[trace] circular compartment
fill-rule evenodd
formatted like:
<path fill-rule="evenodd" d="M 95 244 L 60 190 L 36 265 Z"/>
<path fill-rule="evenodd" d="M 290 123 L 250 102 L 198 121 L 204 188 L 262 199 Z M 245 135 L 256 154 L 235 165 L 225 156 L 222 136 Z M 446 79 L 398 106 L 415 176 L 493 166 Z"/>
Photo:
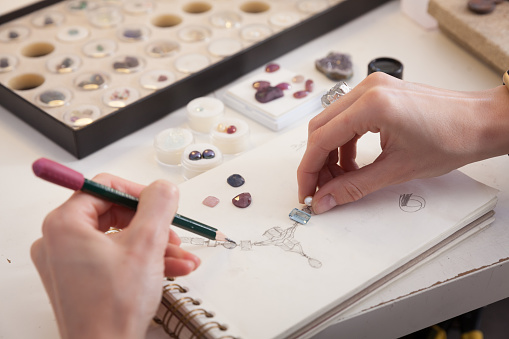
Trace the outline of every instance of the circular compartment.
<path fill-rule="evenodd" d="M 270 5 L 264 2 L 260 1 L 250 1 L 241 5 L 240 8 L 243 12 L 250 13 L 254 14 L 261 13 L 268 11 L 270 9 Z"/>
<path fill-rule="evenodd" d="M 244 120 L 231 118 L 229 119 L 222 119 L 219 123 L 214 125 L 210 131 L 212 143 L 220 149 L 224 154 L 237 154 L 247 149 L 249 145 L 249 126 Z"/>
<path fill-rule="evenodd" d="M 100 108 L 94 105 L 90 105 L 86 104 L 87 105 L 82 105 L 72 109 L 64 113 L 63 118 L 64 122 L 69 125 L 76 128 L 85 126 L 91 123 L 97 119 L 101 116 Z"/>
<path fill-rule="evenodd" d="M 90 1 L 84 0 L 69 0 L 67 1 L 67 5 L 66 7 L 68 11 L 74 14 L 79 14 L 84 12 L 88 10 L 93 10 L 98 5 Z"/>
<path fill-rule="evenodd" d="M 198 14 L 207 12 L 211 10 L 212 9 L 212 5 L 206 2 L 190 2 L 183 7 L 183 10 L 188 13 L 194 14 Z"/>
<path fill-rule="evenodd" d="M 26 38 L 30 34 L 30 30 L 28 27 L 22 26 L 8 26 L 0 30 L 0 41 L 3 42 L 7 42 L 20 41 Z"/>
<path fill-rule="evenodd" d="M 151 21 L 152 25 L 157 26 L 155 27 L 166 28 L 173 27 L 178 25 L 182 22 L 182 18 L 180 16 L 172 14 L 163 14 L 153 18 Z"/>
<path fill-rule="evenodd" d="M 113 6 L 102 6 L 88 12 L 88 16 L 89 22 L 93 25 L 100 28 L 106 28 L 113 27 L 119 24 L 124 19 L 119 9 Z"/>
<path fill-rule="evenodd" d="M 17 76 L 13 78 L 8 82 L 8 86 L 12 89 L 21 91 L 33 89 L 38 87 L 44 83 L 45 79 L 42 75 L 37 74 L 33 73 L 28 73 Z"/>
<path fill-rule="evenodd" d="M 211 30 L 204 26 L 192 25 L 193 26 L 188 26 L 178 31 L 178 36 L 182 41 L 187 42 L 198 42 L 208 40 L 212 34 Z"/>
<path fill-rule="evenodd" d="M 128 13 L 137 15 L 140 14 L 145 14 L 153 11 L 155 6 L 154 7 L 154 2 L 150 0 L 131 0 L 127 1 L 124 1 L 123 7 L 124 11 L 128 12 Z"/>
<path fill-rule="evenodd" d="M 155 41 L 151 43 L 147 46 L 146 51 L 149 56 L 158 58 L 165 57 L 169 57 L 175 55 L 180 49 L 180 45 L 178 42 L 169 40 L 161 41 Z"/>
<path fill-rule="evenodd" d="M 237 13 L 233 11 L 224 11 L 212 15 L 210 18 L 210 21 L 213 26 L 221 28 L 228 28 L 226 29 L 236 28 L 240 27 L 242 21 L 242 17 Z"/>
<path fill-rule="evenodd" d="M 157 160 L 162 163 L 168 165 L 180 165 L 182 154 L 185 148 L 193 142 L 193 135 L 189 130 L 181 128 L 171 128 L 162 131 L 158 134 L 156 136 L 154 140 L 154 144 Z"/>
<path fill-rule="evenodd" d="M 224 105 L 222 101 L 218 99 L 210 97 L 199 97 L 189 102 L 186 107 L 189 126 L 194 130 L 201 133 L 208 133 L 211 129 L 222 117 L 224 113 Z"/>
<path fill-rule="evenodd" d="M 103 100 L 104 104 L 110 107 L 119 108 L 125 107 L 135 101 L 140 97 L 139 92 L 135 89 L 131 87 L 119 87 L 108 90 L 103 96 Z"/>
<path fill-rule="evenodd" d="M 41 28 L 58 26 L 62 24 L 64 20 L 64 16 L 62 13 L 58 12 L 44 12 L 46 13 L 41 13 L 36 15 L 32 20 L 32 24 L 37 27 Z"/>
<path fill-rule="evenodd" d="M 323 11 L 329 7 L 328 1 L 326 0 L 299 0 L 296 6 L 298 10 L 304 13 L 313 14 L 318 13 Z"/>
<path fill-rule="evenodd" d="M 252 42 L 260 41 L 268 37 L 272 34 L 272 30 L 269 26 L 262 24 L 253 24 L 243 28 L 240 33 L 242 39 Z"/>
<path fill-rule="evenodd" d="M 81 59 L 78 55 L 61 55 L 55 56 L 49 59 L 46 63 L 46 65 L 49 71 L 55 73 L 70 73 L 76 71 L 81 65 Z"/>
<path fill-rule="evenodd" d="M 36 96 L 35 101 L 40 105 L 46 107 L 58 107 L 63 106 L 68 104 L 72 96 L 72 92 L 64 88 L 54 88 L 43 91 Z"/>
<path fill-rule="evenodd" d="M 183 175 L 186 179 L 190 179 L 200 174 L 221 164 L 223 160 L 222 152 L 215 146 L 211 144 L 205 143 L 199 143 L 197 144 L 191 144 L 185 148 L 182 154 L 181 161 L 182 165 Z M 194 155 L 198 151 L 200 154 L 207 153 L 211 154 L 211 150 L 215 156 L 205 158 L 203 156 L 196 160 L 191 160 L 190 157 L 192 151 Z"/>
<path fill-rule="evenodd" d="M 211 42 L 208 47 L 209 52 L 213 55 L 220 57 L 224 57 L 232 55 L 238 52 L 242 49 L 242 43 L 237 40 L 229 38 L 225 38 L 221 39 L 218 39 Z"/>
<path fill-rule="evenodd" d="M 133 42 L 142 41 L 148 39 L 150 32 L 149 28 L 143 25 L 132 24 L 124 27 L 118 30 L 117 35 L 119 39 L 125 41 L 129 42 Z"/>
<path fill-rule="evenodd" d="M 28 45 L 23 48 L 22 47 L 21 53 L 23 56 L 36 58 L 37 57 L 41 57 L 49 54 L 53 52 L 55 48 L 54 44 L 43 42 L 37 42 Z"/>
<path fill-rule="evenodd" d="M 275 27 L 286 28 L 292 26 L 299 22 L 301 19 L 300 15 L 296 12 L 289 11 L 285 11 L 283 12 L 279 12 L 274 14 L 270 16 L 269 21 L 272 25 L 277 26 Z"/>
<path fill-rule="evenodd" d="M 81 40 L 86 38 L 89 34 L 89 33 L 88 29 L 82 26 L 72 26 L 60 30 L 57 34 L 57 38 L 62 41 L 65 42 L 72 42 Z"/>
<path fill-rule="evenodd" d="M 144 60 L 138 57 L 130 55 L 123 55 L 125 56 L 120 56 L 114 59 L 112 66 L 115 71 L 119 73 L 124 73 L 128 74 L 140 71 L 144 66 Z"/>
<path fill-rule="evenodd" d="M 183 55 L 175 60 L 175 66 L 177 70 L 183 73 L 187 73 L 188 74 L 196 72 L 205 68 L 210 65 L 210 61 L 208 57 L 202 54 L 198 53 L 191 53 L 189 54 Z"/>
<path fill-rule="evenodd" d="M 176 77 L 172 72 L 165 70 L 153 70 L 146 73 L 140 78 L 140 82 L 141 86 L 147 89 L 156 90 L 163 88 L 169 85 L 175 81 Z"/>
<path fill-rule="evenodd" d="M 101 58 L 106 57 L 111 55 L 115 52 L 117 48 L 117 44 L 114 40 L 106 39 L 95 40 L 87 43 L 83 46 L 83 53 L 89 57 L 97 58 Z"/>
<path fill-rule="evenodd" d="M 98 72 L 90 72 L 81 74 L 74 79 L 74 85 L 78 88 L 85 91 L 91 91 L 101 89 L 107 87 L 109 79 L 104 73 Z"/>
<path fill-rule="evenodd" d="M 15 56 L 11 55 L 0 55 L 0 73 L 3 73 L 11 71 L 15 69 L 18 63 L 18 59 Z"/>

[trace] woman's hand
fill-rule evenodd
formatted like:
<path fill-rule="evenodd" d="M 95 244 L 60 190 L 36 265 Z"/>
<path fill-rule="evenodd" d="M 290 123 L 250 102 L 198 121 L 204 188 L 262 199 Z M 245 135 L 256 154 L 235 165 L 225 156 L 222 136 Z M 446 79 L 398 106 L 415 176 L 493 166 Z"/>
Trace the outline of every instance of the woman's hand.
<path fill-rule="evenodd" d="M 309 125 L 307 149 L 298 169 L 299 199 L 303 203 L 305 196 L 313 196 L 312 210 L 317 214 L 327 211 L 335 206 L 355 201 L 372 192 L 387 186 L 404 182 L 412 179 L 439 176 L 468 163 L 507 153 L 509 149 L 509 93 L 504 86 L 481 92 L 455 92 L 403 81 L 379 72 L 372 74 L 347 94 L 329 106 L 312 120 Z M 356 146 L 358 139 L 368 132 L 380 133 L 382 152 L 372 164 L 359 168 L 355 161 L 357 150 Z"/>
<path fill-rule="evenodd" d="M 161 179 L 146 187 L 109 175 L 103 174 L 93 180 L 140 198 L 137 212 L 126 209 L 79 191 L 73 194 L 71 198 L 47 216 L 42 227 L 43 236 L 33 244 L 31 254 L 52 303 L 62 338 L 139 338 L 143 337 L 152 318 L 155 314 L 162 295 L 162 284 L 164 276 L 175 276 L 188 274 L 198 266 L 201 260 L 180 248 L 180 239 L 169 227 L 173 219 L 178 203 L 178 190 L 176 186 Z M 121 232 L 108 235 L 103 234 L 111 227 L 121 228 Z"/>

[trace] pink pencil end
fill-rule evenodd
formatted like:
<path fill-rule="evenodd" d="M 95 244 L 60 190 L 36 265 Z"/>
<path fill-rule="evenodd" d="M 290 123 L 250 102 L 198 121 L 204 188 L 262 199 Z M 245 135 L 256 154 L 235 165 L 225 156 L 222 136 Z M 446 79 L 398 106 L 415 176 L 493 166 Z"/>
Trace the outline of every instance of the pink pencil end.
<path fill-rule="evenodd" d="M 51 160 L 44 158 L 40 158 L 33 163 L 32 168 L 35 175 L 43 179 L 58 185 L 74 190 L 80 190 L 84 183 L 84 176 L 80 173 L 73 170 L 65 166 Z"/>

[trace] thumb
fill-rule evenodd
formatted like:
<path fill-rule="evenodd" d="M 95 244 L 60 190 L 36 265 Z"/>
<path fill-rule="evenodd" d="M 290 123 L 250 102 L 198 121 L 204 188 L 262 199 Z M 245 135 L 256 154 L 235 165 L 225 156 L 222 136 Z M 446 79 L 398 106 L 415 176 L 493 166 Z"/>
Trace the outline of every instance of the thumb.
<path fill-rule="evenodd" d="M 387 161 L 380 161 L 365 166 L 359 169 L 342 174 L 329 181 L 320 188 L 313 197 L 312 208 L 314 213 L 319 214 L 327 211 L 338 205 L 341 205 L 356 201 L 373 192 L 394 183 L 394 175 L 388 175 L 388 173 L 394 174 L 394 168 L 391 172 L 386 167 Z"/>
<path fill-rule="evenodd" d="M 164 180 L 157 180 L 141 191 L 138 207 L 134 216 L 126 230 L 128 233 L 126 240 L 129 246 L 143 250 L 155 246 L 161 246 L 161 250 L 164 250 L 168 241 L 169 233 L 169 227 L 174 217 L 178 204 L 179 194 L 177 186 Z"/>

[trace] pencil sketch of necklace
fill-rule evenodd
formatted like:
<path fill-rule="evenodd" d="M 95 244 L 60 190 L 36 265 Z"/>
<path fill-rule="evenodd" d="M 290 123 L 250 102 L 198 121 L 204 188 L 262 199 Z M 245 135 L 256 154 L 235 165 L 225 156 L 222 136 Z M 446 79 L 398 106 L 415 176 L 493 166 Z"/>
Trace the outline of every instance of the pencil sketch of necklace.
<path fill-rule="evenodd" d="M 240 249 L 243 251 L 247 251 L 252 250 L 252 246 L 275 246 L 287 252 L 293 252 L 299 254 L 307 259 L 310 266 L 314 268 L 321 268 L 322 264 L 319 260 L 311 257 L 305 253 L 299 241 L 295 239 L 295 233 L 298 227 L 302 225 L 295 221 L 293 225 L 285 229 L 278 226 L 273 227 L 265 231 L 262 235 L 267 239 L 259 241 L 254 241 L 246 240 L 240 241 Z M 218 241 L 199 238 L 181 237 L 182 243 L 187 243 L 195 245 L 200 245 L 210 247 L 214 247 L 221 245 L 228 249 L 233 249 L 237 247 L 237 244 L 230 242 Z"/>

